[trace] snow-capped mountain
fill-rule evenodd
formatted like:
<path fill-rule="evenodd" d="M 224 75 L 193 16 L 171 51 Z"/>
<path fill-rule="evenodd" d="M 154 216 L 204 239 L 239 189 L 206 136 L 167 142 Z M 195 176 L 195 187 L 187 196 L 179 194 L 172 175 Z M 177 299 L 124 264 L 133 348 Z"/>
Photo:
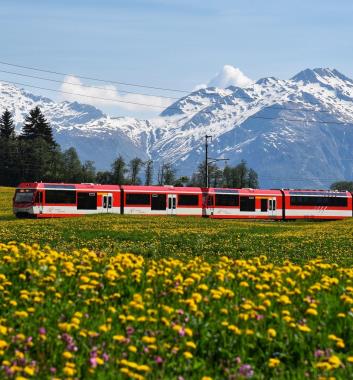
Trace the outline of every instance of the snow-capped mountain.
<path fill-rule="evenodd" d="M 140 120 L 132 118 L 111 118 L 92 106 L 68 102 L 56 103 L 46 98 L 38 97 L 10 85 L 0 84 L 0 109 L 7 107 L 14 113 L 16 122 L 20 125 L 25 114 L 38 104 L 54 128 L 57 141 L 65 148 L 75 146 L 83 160 L 89 159 L 94 160 L 98 169 L 108 168 L 118 153 L 129 159 L 138 156 L 144 159 L 151 158 L 157 163 L 172 162 L 180 175 L 190 174 L 204 158 L 204 138 L 206 134 L 214 136 L 209 155 L 213 158 L 229 158 L 231 166 L 244 158 L 259 174 L 261 186 L 270 187 L 305 187 L 309 188 L 328 187 L 333 180 L 353 178 L 353 81 L 336 70 L 326 69 L 306 69 L 287 81 L 271 77 L 261 79 L 245 88 L 231 86 L 225 89 L 211 88 L 200 89 L 182 98 L 163 111 L 160 116 L 149 120 Z"/>

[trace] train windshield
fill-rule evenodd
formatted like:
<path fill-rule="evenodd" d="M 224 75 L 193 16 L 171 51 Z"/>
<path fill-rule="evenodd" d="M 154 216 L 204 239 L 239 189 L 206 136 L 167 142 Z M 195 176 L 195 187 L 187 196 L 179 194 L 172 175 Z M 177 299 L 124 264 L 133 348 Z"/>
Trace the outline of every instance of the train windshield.
<path fill-rule="evenodd" d="M 18 203 L 31 203 L 33 200 L 34 190 L 32 189 L 19 189 L 17 190 L 16 191 L 15 198 L 15 202 Z"/>

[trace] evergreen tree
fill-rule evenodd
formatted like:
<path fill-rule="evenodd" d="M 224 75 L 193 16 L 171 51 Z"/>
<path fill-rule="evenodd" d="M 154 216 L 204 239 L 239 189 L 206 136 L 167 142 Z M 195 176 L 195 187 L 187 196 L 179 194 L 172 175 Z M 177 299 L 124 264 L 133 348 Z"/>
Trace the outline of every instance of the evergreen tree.
<path fill-rule="evenodd" d="M 14 138 L 15 136 L 15 129 L 12 116 L 10 112 L 9 112 L 7 108 L 3 113 L 0 118 L 0 137 L 3 138 L 7 139 Z"/>
<path fill-rule="evenodd" d="M 39 107 L 37 106 L 28 113 L 30 114 L 26 116 L 22 131 L 21 137 L 26 140 L 32 140 L 37 138 L 41 138 L 45 140 L 50 146 L 54 146 L 56 144 L 54 140 L 52 130 L 49 124 L 46 120 Z"/>
<path fill-rule="evenodd" d="M 119 155 L 117 159 L 113 162 L 112 167 L 112 180 L 114 184 L 118 184 L 121 185 L 125 184 L 125 176 L 127 171 L 126 167 L 126 163 L 121 155 Z"/>
<path fill-rule="evenodd" d="M 11 139 L 0 136 L 0 185 L 11 186 L 17 185 L 17 181 L 19 177 L 18 169 L 18 165 L 19 155 L 17 151 L 17 139 Z"/>
<path fill-rule="evenodd" d="M 71 147 L 63 153 L 64 169 L 64 178 L 66 182 L 78 183 L 83 181 L 83 172 L 81 162 L 75 149 L 75 148 Z"/>
<path fill-rule="evenodd" d="M 82 181 L 86 183 L 94 183 L 96 179 L 96 170 L 94 166 L 94 162 L 90 160 L 86 160 L 82 166 Z"/>
<path fill-rule="evenodd" d="M 254 170 L 250 168 L 248 172 L 248 187 L 251 188 L 255 189 L 259 187 L 258 175 Z"/>
<path fill-rule="evenodd" d="M 148 160 L 145 164 L 145 185 L 148 186 L 152 185 L 153 177 L 153 162 L 152 160 Z"/>
<path fill-rule="evenodd" d="M 239 183 L 239 188 L 243 188 L 248 186 L 248 170 L 247 165 L 245 160 L 242 160 L 241 163 L 236 166 L 236 171 L 238 175 Z"/>
<path fill-rule="evenodd" d="M 19 156 L 17 146 L 17 142 L 15 137 L 14 126 L 11 113 L 6 109 L 0 118 L 0 185 L 12 186 L 17 185 L 17 181 L 19 176 L 18 169 L 18 162 Z"/>
<path fill-rule="evenodd" d="M 141 183 L 141 181 L 139 177 L 138 176 L 140 171 L 143 164 L 143 162 L 140 158 L 136 157 L 137 158 L 132 159 L 129 164 L 130 178 L 130 183 L 133 185 L 137 185 Z"/>

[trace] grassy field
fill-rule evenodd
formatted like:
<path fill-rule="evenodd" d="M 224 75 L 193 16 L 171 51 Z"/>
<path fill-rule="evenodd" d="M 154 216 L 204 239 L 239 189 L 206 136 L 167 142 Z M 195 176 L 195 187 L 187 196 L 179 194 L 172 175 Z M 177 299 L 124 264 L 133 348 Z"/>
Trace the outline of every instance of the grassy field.
<path fill-rule="evenodd" d="M 235 258 L 248 258 L 265 253 L 271 261 L 280 261 L 290 259 L 296 262 L 302 262 L 310 258 L 323 257 L 328 260 L 348 264 L 353 263 L 352 247 L 353 231 L 353 218 L 345 221 L 323 222 L 268 222 L 206 219 L 189 217 L 159 217 L 104 215 L 65 219 L 19 220 L 13 216 L 11 206 L 13 189 L 0 188 L 0 242 L 14 241 L 47 245 L 60 250 L 69 250 L 86 247 L 90 249 L 107 253 L 118 252 L 128 252 L 142 255 L 147 258 L 166 257 L 185 257 L 202 256 L 210 260 L 223 255 Z"/>
<path fill-rule="evenodd" d="M 11 200 L 13 189 L 0 188 L 0 378 L 21 380 L 28 379 L 200 379 L 353 379 L 353 220 L 321 223 L 307 222 L 266 222 L 209 220 L 195 218 L 100 215 L 72 219 L 16 220 L 11 214 Z"/>

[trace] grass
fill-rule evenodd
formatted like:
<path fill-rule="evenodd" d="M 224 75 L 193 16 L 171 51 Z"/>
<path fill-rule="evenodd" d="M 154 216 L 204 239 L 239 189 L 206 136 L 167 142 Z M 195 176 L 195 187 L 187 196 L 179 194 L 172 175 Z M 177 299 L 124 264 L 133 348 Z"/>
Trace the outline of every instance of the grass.
<path fill-rule="evenodd" d="M 202 256 L 210 260 L 225 255 L 234 258 L 248 258 L 265 253 L 272 261 L 281 262 L 287 258 L 295 262 L 304 262 L 309 259 L 323 257 L 330 261 L 349 265 L 353 263 L 352 250 L 353 220 L 326 222 L 271 222 L 224 220 L 217 220 L 189 217 L 156 217 L 113 215 L 95 215 L 76 218 L 32 220 L 26 219 L 16 219 L 12 214 L 12 198 L 14 190 L 10 188 L 0 188 L 0 241 L 5 242 L 13 241 L 48 245 L 59 250 L 69 250 L 86 247 L 93 250 L 109 253 L 120 252 L 128 252 L 142 255 L 147 258 L 168 257 L 187 257 Z"/>
<path fill-rule="evenodd" d="M 218 380 L 259 379 L 349 379 L 353 373 L 353 219 L 331 222 L 269 222 L 203 219 L 199 218 L 98 215 L 77 218 L 32 220 L 13 218 L 11 207 L 12 189 L 0 187 L 0 346 L 0 378 L 21 380 L 32 379 L 128 379 L 145 380 L 164 379 Z"/>

